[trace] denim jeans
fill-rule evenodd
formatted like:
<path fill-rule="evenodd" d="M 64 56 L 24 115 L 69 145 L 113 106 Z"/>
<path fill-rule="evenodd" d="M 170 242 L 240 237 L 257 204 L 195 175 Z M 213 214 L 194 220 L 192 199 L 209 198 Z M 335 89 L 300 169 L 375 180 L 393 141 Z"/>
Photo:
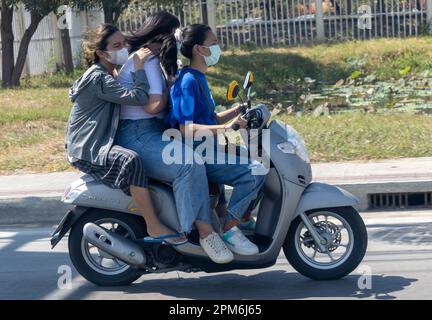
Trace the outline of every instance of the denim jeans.
<path fill-rule="evenodd" d="M 199 221 L 211 224 L 211 217 L 208 181 L 206 177 L 206 167 L 202 164 L 193 163 L 189 164 L 165 164 L 162 158 L 163 148 L 173 141 L 162 141 L 162 135 L 166 127 L 163 120 L 152 118 L 153 119 L 131 120 L 121 120 L 117 132 L 115 143 L 138 153 L 142 160 L 148 176 L 155 179 L 172 183 L 177 211 L 182 229 L 177 231 L 190 232 L 195 221 Z M 175 141 L 185 147 L 180 141 Z"/>
<path fill-rule="evenodd" d="M 254 201 L 257 197 L 265 181 L 266 175 L 254 175 L 252 172 L 252 166 L 262 166 L 262 164 L 253 164 L 249 159 L 239 156 L 239 154 L 247 154 L 247 150 L 243 153 L 239 152 L 241 147 L 237 147 L 237 156 L 233 157 L 228 163 L 228 155 L 223 150 L 224 148 L 217 144 L 217 140 L 215 139 L 213 152 L 214 158 L 207 159 L 205 149 L 202 155 L 207 161 L 205 163 L 207 173 L 207 177 L 210 182 L 216 183 L 222 185 L 228 185 L 233 187 L 232 194 L 227 207 L 227 215 L 226 220 L 229 221 L 234 219 L 240 221 L 244 215 L 256 205 Z M 216 159 L 218 152 L 223 154 L 222 158 L 226 161 L 220 165 Z M 201 143 L 194 143 L 194 149 Z"/>

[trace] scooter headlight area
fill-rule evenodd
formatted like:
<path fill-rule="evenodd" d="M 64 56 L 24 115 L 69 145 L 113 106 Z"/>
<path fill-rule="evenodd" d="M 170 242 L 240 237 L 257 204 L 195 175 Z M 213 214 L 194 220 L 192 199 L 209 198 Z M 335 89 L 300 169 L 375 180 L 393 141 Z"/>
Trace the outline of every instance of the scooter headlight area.
<path fill-rule="evenodd" d="M 310 163 L 308 152 L 304 141 L 295 129 L 288 125 L 286 125 L 287 141 L 277 145 L 278 149 L 285 153 L 290 154 L 294 154 L 298 155 L 301 159 L 307 163 Z"/>

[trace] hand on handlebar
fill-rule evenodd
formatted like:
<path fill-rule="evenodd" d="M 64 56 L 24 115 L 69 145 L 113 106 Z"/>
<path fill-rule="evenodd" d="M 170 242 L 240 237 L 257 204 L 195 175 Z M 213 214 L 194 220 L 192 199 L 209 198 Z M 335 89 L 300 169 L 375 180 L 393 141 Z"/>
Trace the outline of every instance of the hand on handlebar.
<path fill-rule="evenodd" d="M 246 103 L 242 103 L 238 106 L 240 113 L 241 114 L 245 114 L 247 110 L 248 106 L 248 104 Z"/>
<path fill-rule="evenodd" d="M 236 117 L 229 125 L 230 128 L 236 131 L 240 129 L 248 128 L 247 127 L 248 123 L 244 118 L 243 120 L 242 115 L 240 115 Z"/>

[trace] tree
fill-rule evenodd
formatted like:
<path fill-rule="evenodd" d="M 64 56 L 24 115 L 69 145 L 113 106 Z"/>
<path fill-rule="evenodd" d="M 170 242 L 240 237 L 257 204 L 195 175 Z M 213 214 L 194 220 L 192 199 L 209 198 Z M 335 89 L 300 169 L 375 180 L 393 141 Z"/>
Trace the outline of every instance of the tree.
<path fill-rule="evenodd" d="M 127 9 L 132 0 L 72 0 L 73 7 L 74 6 L 81 10 L 98 9 L 102 9 L 104 13 L 104 22 L 107 23 L 116 24 L 119 18 L 125 9 Z"/>
<path fill-rule="evenodd" d="M 64 8 L 59 8 L 55 12 L 57 18 L 60 23 L 65 23 L 64 27 L 60 29 L 60 39 L 62 50 L 63 57 L 62 55 L 64 65 L 63 66 L 66 74 L 72 74 L 74 70 L 74 66 L 72 54 L 72 50 L 70 38 L 70 33 L 67 24 L 69 21 L 65 20 L 68 19 L 67 11 L 71 7 Z"/>
<path fill-rule="evenodd" d="M 12 25 L 14 9 L 20 1 L 16 0 L 1 0 L 1 21 L 0 25 L 2 44 L 2 87 L 18 87 L 20 84 L 20 80 L 27 56 L 29 44 L 42 19 L 61 5 L 67 4 L 67 0 L 46 0 L 42 1 L 32 0 L 25 0 L 21 1 L 24 5 L 25 9 L 30 12 L 30 24 L 26 29 L 20 42 L 16 62 L 15 61 L 13 25 Z"/>

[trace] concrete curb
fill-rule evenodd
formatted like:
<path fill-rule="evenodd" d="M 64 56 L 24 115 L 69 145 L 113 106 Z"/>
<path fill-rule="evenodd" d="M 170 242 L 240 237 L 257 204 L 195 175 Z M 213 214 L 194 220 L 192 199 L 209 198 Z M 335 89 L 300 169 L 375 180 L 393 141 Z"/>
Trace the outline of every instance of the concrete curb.
<path fill-rule="evenodd" d="M 41 197 L 34 196 L 17 198 L 0 199 L 0 225 L 5 226 L 25 225 L 34 226 L 44 226 L 58 224 L 66 212 L 71 206 L 63 203 L 60 201 L 61 195 L 57 196 Z"/>
<path fill-rule="evenodd" d="M 360 199 L 360 205 L 356 208 L 364 212 L 368 207 L 368 194 L 383 193 L 432 192 L 432 158 L 409 158 L 405 159 L 371 161 L 365 162 L 323 163 L 313 164 L 312 169 L 315 181 L 331 184 L 342 188 L 350 192 Z M 59 173 L 9 176 L 0 176 L 0 225 L 53 225 L 58 223 L 70 206 L 63 204 L 60 200 L 66 186 L 82 174 L 76 172 L 63 172 Z M 227 196 L 230 196 L 231 189 L 227 188 Z"/>

